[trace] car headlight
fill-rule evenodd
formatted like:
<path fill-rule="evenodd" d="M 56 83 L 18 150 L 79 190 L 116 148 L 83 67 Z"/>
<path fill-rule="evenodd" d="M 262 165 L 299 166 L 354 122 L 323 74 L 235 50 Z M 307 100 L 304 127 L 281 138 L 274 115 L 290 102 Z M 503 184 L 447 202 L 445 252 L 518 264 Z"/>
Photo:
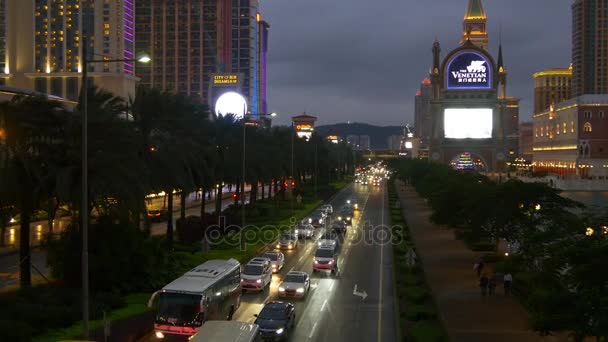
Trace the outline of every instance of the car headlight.
<path fill-rule="evenodd" d="M 309 218 L 308 221 L 310 223 L 312 223 L 312 218 Z"/>
<path fill-rule="evenodd" d="M 277 266 L 278 265 L 274 264 L 273 263 L 272 268 L 277 268 Z"/>
<path fill-rule="evenodd" d="M 278 291 L 280 292 L 284 292 L 285 290 L 285 288 L 283 287 L 279 287 Z"/>
<path fill-rule="evenodd" d="M 304 293 L 304 288 L 299 288 L 295 291 L 298 293 Z"/>
<path fill-rule="evenodd" d="M 282 334 L 284 332 L 284 328 L 279 328 L 281 329 L 276 330 L 276 334 Z"/>
<path fill-rule="evenodd" d="M 156 330 L 155 335 L 158 339 L 162 339 L 164 338 L 164 334 L 162 332 L 158 331 L 157 332 Z"/>
<path fill-rule="evenodd" d="M 318 262 L 315 258 L 314 263 L 314 264 L 318 264 Z"/>
<path fill-rule="evenodd" d="M 351 220 L 351 217 L 347 217 L 347 220 Z"/>
<path fill-rule="evenodd" d="M 295 234 L 298 234 L 299 232 L 300 231 L 296 229 L 295 232 Z"/>
<path fill-rule="evenodd" d="M 261 279 L 257 279 L 256 282 L 257 283 L 259 284 L 263 282 L 262 281 Z"/>
<path fill-rule="evenodd" d="M 319 223 L 322 224 L 323 223 L 323 219 L 319 219 Z"/>
<path fill-rule="evenodd" d="M 342 217 L 340 216 L 338 216 L 338 220 L 342 220 Z"/>
<path fill-rule="evenodd" d="M 333 264 L 334 262 L 334 260 L 330 260 L 329 263 L 329 264 Z"/>
<path fill-rule="evenodd" d="M 280 248 L 280 244 L 278 244 L 277 243 L 276 248 Z"/>

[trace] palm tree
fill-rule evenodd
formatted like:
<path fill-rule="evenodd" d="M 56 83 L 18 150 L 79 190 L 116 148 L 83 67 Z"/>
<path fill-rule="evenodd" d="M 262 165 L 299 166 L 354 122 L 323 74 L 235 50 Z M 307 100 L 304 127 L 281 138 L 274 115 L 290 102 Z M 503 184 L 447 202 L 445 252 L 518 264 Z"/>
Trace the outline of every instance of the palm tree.
<path fill-rule="evenodd" d="M 57 188 L 57 170 L 64 166 L 66 161 L 65 153 L 68 149 L 66 143 L 67 113 L 59 102 L 50 100 L 42 96 L 25 96 L 16 96 L 9 101 L 0 103 L 0 115 L 5 129 L 4 140 L 0 147 L 0 197 L 15 205 L 20 213 L 20 288 L 27 288 L 31 286 L 30 224 L 32 214 L 40 207 L 41 202 L 55 195 Z"/>

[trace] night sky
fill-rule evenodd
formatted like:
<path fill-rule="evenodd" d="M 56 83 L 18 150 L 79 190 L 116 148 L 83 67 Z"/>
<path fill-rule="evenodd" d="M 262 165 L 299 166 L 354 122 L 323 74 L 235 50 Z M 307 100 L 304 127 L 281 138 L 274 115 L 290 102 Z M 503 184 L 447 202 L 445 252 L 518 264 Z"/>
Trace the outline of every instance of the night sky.
<path fill-rule="evenodd" d="M 262 0 L 261 10 L 263 19 L 270 23 L 270 37 L 268 59 L 268 110 L 280 113 L 275 124 L 288 124 L 291 116 L 305 111 L 319 117 L 319 124 L 342 122 L 363 122 L 380 125 L 401 125 L 407 122 L 413 124 L 414 96 L 422 79 L 427 76 L 432 62 L 431 46 L 436 36 L 442 45 L 442 58 L 451 50 L 457 47 L 462 34 L 462 21 L 468 0 Z M 502 41 L 505 64 L 508 74 L 508 95 L 522 98 L 520 121 L 530 119 L 533 102 L 533 88 L 532 73 L 548 68 L 569 66 L 571 54 L 571 0 L 484 0 L 490 38 L 490 53 L 497 58 L 500 26 L 502 26 Z"/>

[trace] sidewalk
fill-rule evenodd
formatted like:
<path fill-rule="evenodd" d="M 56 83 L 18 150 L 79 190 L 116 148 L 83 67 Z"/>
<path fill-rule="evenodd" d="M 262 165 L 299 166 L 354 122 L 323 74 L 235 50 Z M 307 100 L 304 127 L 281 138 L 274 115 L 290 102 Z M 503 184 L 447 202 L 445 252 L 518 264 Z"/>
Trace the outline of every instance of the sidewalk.
<path fill-rule="evenodd" d="M 560 341 L 555 337 L 541 337 L 529 329 L 527 311 L 512 297 L 504 297 L 502 287 L 497 288 L 496 296 L 482 298 L 473 266 L 480 254 L 469 250 L 462 241 L 456 240 L 452 231 L 440 228 L 430 222 L 431 209 L 412 187 L 401 187 L 402 182 L 397 182 L 397 191 L 401 200 L 403 211 L 424 268 L 427 281 L 432 291 L 447 332 L 451 342 L 483 342 L 487 341 L 500 342 L 514 341 L 523 342 L 549 342 Z"/>

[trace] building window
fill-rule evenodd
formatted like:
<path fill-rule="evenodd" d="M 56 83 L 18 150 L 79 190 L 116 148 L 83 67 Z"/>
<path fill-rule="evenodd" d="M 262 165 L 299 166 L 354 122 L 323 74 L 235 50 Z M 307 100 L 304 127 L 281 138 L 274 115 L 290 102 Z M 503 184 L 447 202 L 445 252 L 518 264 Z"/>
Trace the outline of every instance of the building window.
<path fill-rule="evenodd" d="M 567 123 L 565 122 L 563 122 L 563 133 L 566 134 L 567 132 Z"/>
<path fill-rule="evenodd" d="M 584 111 L 584 116 L 586 119 L 590 119 L 592 118 L 592 114 L 591 111 Z"/>
<path fill-rule="evenodd" d="M 599 115 L 599 118 L 604 119 L 605 115 L 604 111 L 600 111 L 598 115 Z"/>
<path fill-rule="evenodd" d="M 556 134 L 559 135 L 560 133 L 560 125 L 558 122 L 556 125 Z"/>
<path fill-rule="evenodd" d="M 592 132 L 592 127 L 591 123 L 587 122 L 584 125 L 584 129 L 583 127 L 584 132 Z"/>
<path fill-rule="evenodd" d="M 571 121 L 570 126 L 571 133 L 574 133 L 575 132 L 574 121 Z"/>
<path fill-rule="evenodd" d="M 540 136 L 543 137 L 544 135 L 544 129 L 542 126 L 540 129 Z"/>
<path fill-rule="evenodd" d="M 539 136 L 538 129 L 539 128 L 535 128 L 535 137 L 538 137 Z"/>

